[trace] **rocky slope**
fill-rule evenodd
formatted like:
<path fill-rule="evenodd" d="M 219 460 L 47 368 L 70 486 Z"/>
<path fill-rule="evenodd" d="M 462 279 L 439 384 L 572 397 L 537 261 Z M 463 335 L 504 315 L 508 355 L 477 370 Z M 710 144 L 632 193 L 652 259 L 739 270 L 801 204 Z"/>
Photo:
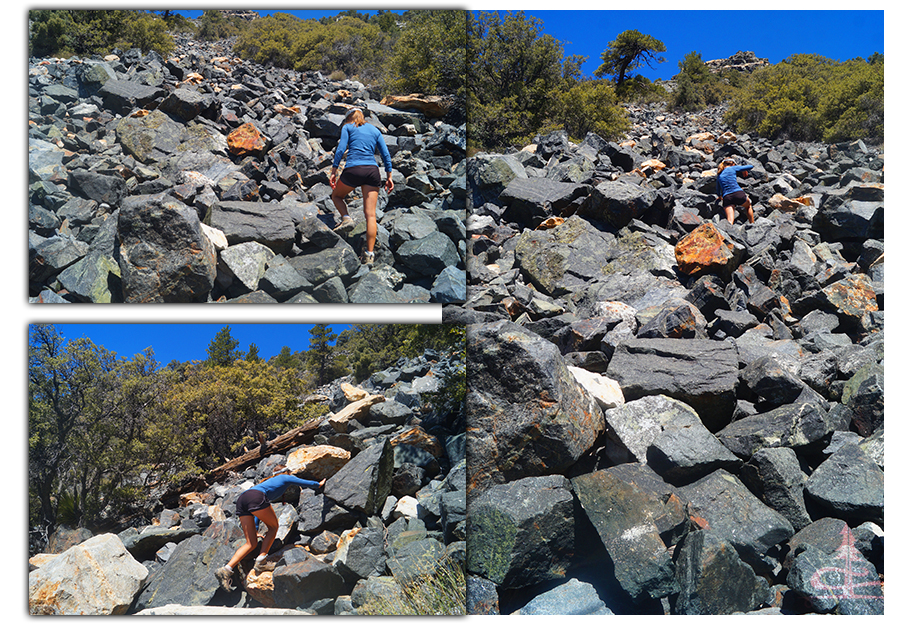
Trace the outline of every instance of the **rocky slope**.
<path fill-rule="evenodd" d="M 445 306 L 444 319 L 468 322 L 468 559 L 470 612 L 540 614 L 883 613 L 884 440 L 884 199 L 882 151 L 861 141 L 831 146 L 767 140 L 728 132 L 718 108 L 695 115 L 678 115 L 651 108 L 634 108 L 634 135 L 620 144 L 592 136 L 575 145 L 561 131 L 538 137 L 527 148 L 469 158 L 469 291 L 465 307 Z M 756 223 L 728 224 L 716 199 L 715 167 L 725 155 L 754 165 L 749 178 L 739 180 L 753 202 Z"/>
<path fill-rule="evenodd" d="M 453 371 L 465 366 L 461 354 L 426 351 L 423 355 L 373 375 L 357 387 L 336 381 L 308 400 L 328 402 L 332 412 L 304 430 L 309 440 L 284 454 L 269 454 L 241 472 L 228 472 L 207 486 L 187 492 L 162 492 L 146 523 L 92 536 L 89 530 L 58 530 L 50 539 L 47 552 L 30 558 L 29 603 L 32 614 L 352 614 L 375 596 L 391 601 L 406 583 L 428 574 L 449 559 L 465 566 L 465 466 L 464 415 L 461 407 L 439 412 L 428 405 L 429 397 Z M 244 538 L 233 507 L 237 496 L 281 463 L 304 479 L 326 480 L 324 490 L 290 488 L 281 502 L 273 504 L 281 525 L 268 559 L 275 571 L 254 574 L 252 552 L 235 572 L 235 589 L 230 594 L 220 588 L 213 571 L 227 563 Z"/>
<path fill-rule="evenodd" d="M 171 59 L 130 49 L 102 59 L 29 59 L 29 296 L 33 302 L 131 302 L 444 303 L 464 301 L 465 127 L 459 115 L 417 98 L 388 107 L 361 83 L 264 67 L 236 58 L 228 41 L 210 44 L 181 38 Z M 374 266 L 361 266 L 359 258 L 366 234 L 359 193 L 348 197 L 356 228 L 337 236 L 328 176 L 343 117 L 352 105 L 362 108 L 368 121 L 384 132 L 394 166 L 395 191 L 379 193 L 379 229 Z"/>

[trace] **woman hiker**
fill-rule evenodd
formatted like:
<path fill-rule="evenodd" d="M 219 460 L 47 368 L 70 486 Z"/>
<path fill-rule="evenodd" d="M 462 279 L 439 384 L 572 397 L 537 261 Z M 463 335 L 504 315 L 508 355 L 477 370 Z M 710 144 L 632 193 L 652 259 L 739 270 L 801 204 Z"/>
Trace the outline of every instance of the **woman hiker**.
<path fill-rule="evenodd" d="M 362 256 L 363 263 L 368 264 L 374 262 L 374 249 L 377 232 L 376 212 L 378 193 L 381 183 L 379 168 L 374 156 L 376 149 L 380 154 L 386 173 L 385 188 L 389 194 L 394 188 L 391 159 L 384 139 L 377 127 L 367 123 L 361 110 L 356 108 L 349 110 L 342 125 L 340 141 L 336 149 L 330 177 L 330 184 L 333 190 L 331 197 L 343 221 L 334 229 L 338 231 L 353 227 L 353 220 L 349 215 L 344 198 L 356 187 L 361 187 L 366 225 L 366 249 Z M 337 178 L 338 167 L 346 154 L 346 161 L 340 179 Z"/>
<path fill-rule="evenodd" d="M 246 541 L 238 548 L 229 563 L 215 571 L 215 575 L 223 589 L 229 592 L 233 589 L 232 582 L 233 571 L 242 559 L 256 548 L 258 539 L 257 534 L 258 520 L 264 521 L 267 529 L 259 554 L 255 560 L 253 569 L 257 574 L 266 569 L 264 562 L 274 541 L 279 524 L 273 508 L 270 502 L 278 500 L 284 493 L 288 487 L 295 484 L 302 487 L 313 488 L 324 486 L 325 479 L 318 482 L 298 478 L 288 473 L 277 473 L 243 492 L 236 500 L 236 510 Z M 276 467 L 277 472 L 285 467 Z"/>
<path fill-rule="evenodd" d="M 728 222 L 733 224 L 735 219 L 735 205 L 744 208 L 747 214 L 749 223 L 754 223 L 754 215 L 749 197 L 739 186 L 736 179 L 738 173 L 752 169 L 752 164 L 738 166 L 732 158 L 724 158 L 717 168 L 717 192 L 723 204 L 725 214 Z"/>

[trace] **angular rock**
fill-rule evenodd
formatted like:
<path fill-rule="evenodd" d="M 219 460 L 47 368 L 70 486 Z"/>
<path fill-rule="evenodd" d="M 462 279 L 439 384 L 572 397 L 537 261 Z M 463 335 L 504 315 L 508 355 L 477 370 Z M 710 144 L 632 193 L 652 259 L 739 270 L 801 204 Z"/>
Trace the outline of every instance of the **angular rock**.
<path fill-rule="evenodd" d="M 209 605 L 213 597 L 219 589 L 219 583 L 214 574 L 215 570 L 227 563 L 234 553 L 234 548 L 228 544 L 205 536 L 195 535 L 180 543 L 163 566 L 150 575 L 146 584 L 135 603 L 135 611 L 160 607 L 170 604 L 189 605 Z"/>
<path fill-rule="evenodd" d="M 762 448 L 787 447 L 799 449 L 820 441 L 834 430 L 827 414 L 818 403 L 808 402 L 799 402 L 785 405 L 764 413 L 748 416 L 733 422 L 718 432 L 716 436 L 731 452 L 743 459 L 747 459 Z"/>
<path fill-rule="evenodd" d="M 604 425 L 603 416 L 592 397 L 572 376 L 556 346 L 515 324 L 498 322 L 469 328 L 467 337 L 468 429 L 467 447 L 470 495 L 492 484 L 524 477 L 563 471 L 592 447 Z"/>
<path fill-rule="evenodd" d="M 702 339 L 687 340 L 677 339 L 631 339 L 618 344 L 605 375 L 618 381 L 626 400 L 631 401 L 645 396 L 661 394 L 684 402 L 696 410 L 706 427 L 714 432 L 730 421 L 736 400 L 738 373 L 737 351 L 729 343 Z"/>
<path fill-rule="evenodd" d="M 286 461 L 286 467 L 292 474 L 310 476 L 305 479 L 326 479 L 331 477 L 351 459 L 350 451 L 329 445 L 319 445 L 312 447 L 304 447 L 290 453 Z"/>
<path fill-rule="evenodd" d="M 516 261 L 526 279 L 542 292 L 553 297 L 557 297 L 576 288 L 587 284 L 603 275 L 602 270 L 609 262 L 608 251 L 615 237 L 598 230 L 585 220 L 576 215 L 567 219 L 563 225 L 548 231 L 525 232 L 516 243 Z"/>
<path fill-rule="evenodd" d="M 386 438 L 383 443 L 370 446 L 353 458 L 325 483 L 325 495 L 345 508 L 360 511 L 367 515 L 372 515 L 382 507 L 391 487 L 393 468 L 393 448 Z"/>
<path fill-rule="evenodd" d="M 761 502 L 733 475 L 721 469 L 695 482 L 678 489 L 683 499 L 692 506 L 692 517 L 702 527 L 716 533 L 733 545 L 741 557 L 758 571 L 773 569 L 775 563 L 770 550 L 791 537 L 795 530 L 787 519 Z"/>
<path fill-rule="evenodd" d="M 706 274 L 713 274 L 728 277 L 741 262 L 743 249 L 728 237 L 721 232 L 711 223 L 705 223 L 695 229 L 689 234 L 678 242 L 675 247 L 675 254 L 679 270 L 690 276 L 700 276 Z"/>
<path fill-rule="evenodd" d="M 229 245 L 234 245 L 245 242 L 254 241 L 266 246 L 276 254 L 287 254 L 291 252 L 295 237 L 294 223 L 287 209 L 279 204 L 237 201 L 222 201 L 213 206 L 210 225 L 222 231 L 227 238 Z"/>
<path fill-rule="evenodd" d="M 273 571 L 273 599 L 277 607 L 300 609 L 307 607 L 324 598 L 335 598 L 350 591 L 351 587 L 343 579 L 335 567 L 321 562 L 315 558 L 308 558 L 303 561 L 278 567 Z"/>
<path fill-rule="evenodd" d="M 792 449 L 783 447 L 759 449 L 741 469 L 741 480 L 761 501 L 787 518 L 796 530 L 800 530 L 811 522 L 804 500 L 804 489 L 806 477 L 802 471 L 796 455 Z"/>
<path fill-rule="evenodd" d="M 195 211 L 171 197 L 159 196 L 131 196 L 124 201 L 118 217 L 119 259 L 125 301 L 129 303 L 172 302 L 203 302 L 212 287 L 215 276 L 215 250 L 202 230 Z"/>
<path fill-rule="evenodd" d="M 574 502 L 568 481 L 559 474 L 542 477 L 530 477 L 489 488 L 469 507 L 467 525 L 467 565 L 470 572 L 483 577 L 503 588 L 518 588 L 549 580 L 563 578 L 574 554 Z"/>
<path fill-rule="evenodd" d="M 600 598 L 595 589 L 589 584 L 574 578 L 564 584 L 537 596 L 515 613 L 519 615 L 613 615 L 613 613 Z"/>
<path fill-rule="evenodd" d="M 729 614 L 754 611 L 770 601 L 770 589 L 765 579 L 757 576 L 749 565 L 741 561 L 737 550 L 728 542 L 711 530 L 702 530 L 688 535 L 683 544 L 677 560 L 677 578 L 681 589 L 675 605 L 675 614 L 696 615 Z"/>
<path fill-rule="evenodd" d="M 658 598 L 678 592 L 678 585 L 675 580 L 675 566 L 652 520 L 662 503 L 606 470 L 572 478 L 572 484 L 578 500 L 597 531 L 615 567 L 615 577 L 633 600 L 637 601 L 647 597 Z"/>
<path fill-rule="evenodd" d="M 812 605 L 817 612 L 850 615 L 884 614 L 884 595 L 883 584 L 874 565 L 867 561 L 855 546 L 852 532 L 847 524 L 833 519 L 823 519 L 811 525 L 791 539 L 790 544 L 793 552 L 787 579 L 788 586 Z"/>
<path fill-rule="evenodd" d="M 806 492 L 813 502 L 830 516 L 840 518 L 852 522 L 873 521 L 880 524 L 884 522 L 884 471 L 856 444 L 847 442 L 813 471 L 806 483 Z"/>
<path fill-rule="evenodd" d="M 101 534 L 71 547 L 42 567 L 29 573 L 28 586 L 29 614 L 113 615 L 126 613 L 148 575 L 147 569 L 129 554 L 119 538 L 112 534 Z"/>

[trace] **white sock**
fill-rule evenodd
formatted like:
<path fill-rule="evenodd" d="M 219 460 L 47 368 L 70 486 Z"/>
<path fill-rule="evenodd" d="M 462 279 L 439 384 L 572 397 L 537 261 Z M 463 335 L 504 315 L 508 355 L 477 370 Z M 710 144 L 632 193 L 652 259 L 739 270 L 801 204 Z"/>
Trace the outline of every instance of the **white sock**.
<path fill-rule="evenodd" d="M 229 573 L 233 572 L 233 571 L 232 567 L 227 564 L 222 568 L 225 568 Z"/>
<path fill-rule="evenodd" d="M 260 554 L 256 559 L 257 562 L 264 560 L 267 556 L 267 554 Z"/>

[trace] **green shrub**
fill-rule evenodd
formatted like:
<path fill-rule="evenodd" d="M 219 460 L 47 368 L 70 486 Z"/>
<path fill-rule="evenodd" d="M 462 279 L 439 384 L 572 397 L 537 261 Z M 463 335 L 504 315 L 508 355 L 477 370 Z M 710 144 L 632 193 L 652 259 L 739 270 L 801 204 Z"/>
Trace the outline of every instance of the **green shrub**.
<path fill-rule="evenodd" d="M 700 53 L 695 51 L 687 54 L 683 61 L 678 62 L 680 71 L 674 78 L 676 87 L 670 98 L 670 108 L 678 108 L 688 111 L 695 111 L 719 104 L 725 100 L 731 88 L 726 79 L 713 74 L 702 60 Z"/>
<path fill-rule="evenodd" d="M 429 10 L 425 11 L 407 11 L 403 16 L 407 21 L 393 48 L 391 57 L 386 65 L 385 85 L 387 89 L 406 93 L 445 94 L 463 96 L 466 84 L 466 16 L 464 11 Z"/>
<path fill-rule="evenodd" d="M 820 140 L 831 142 L 863 138 L 884 141 L 884 72 L 883 57 L 874 54 L 868 62 L 860 58 L 840 63 L 817 55 L 794 55 L 781 63 L 754 71 L 734 96 L 726 116 L 726 122 L 734 125 L 739 132 L 754 131 L 765 137 L 781 137 L 799 140 Z"/>
<path fill-rule="evenodd" d="M 239 18 L 229 18 L 217 10 L 205 10 L 202 14 L 199 20 L 200 23 L 197 34 L 200 39 L 208 41 L 214 41 L 229 38 L 237 35 L 243 31 L 245 22 Z"/>
<path fill-rule="evenodd" d="M 554 91 L 554 98 L 557 102 L 551 114 L 551 119 L 566 131 L 572 139 L 581 140 L 588 132 L 593 132 L 607 139 L 617 139 L 631 126 L 626 111 L 617 104 L 617 98 L 615 88 L 604 81 L 586 80 L 575 83 L 571 88 L 559 88 Z"/>

